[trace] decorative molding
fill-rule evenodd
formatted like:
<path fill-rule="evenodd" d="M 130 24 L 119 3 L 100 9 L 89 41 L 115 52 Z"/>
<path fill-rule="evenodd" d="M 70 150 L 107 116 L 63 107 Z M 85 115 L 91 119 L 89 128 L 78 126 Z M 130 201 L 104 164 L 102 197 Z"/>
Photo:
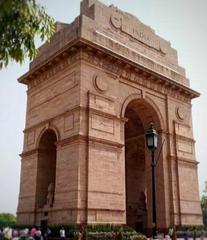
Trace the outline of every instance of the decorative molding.
<path fill-rule="evenodd" d="M 72 130 L 74 127 L 74 113 L 70 113 L 69 115 L 64 116 L 64 132 L 66 132 Z"/>
<path fill-rule="evenodd" d="M 173 87 L 173 84 L 170 84 L 163 80 L 162 80 L 158 77 L 151 78 L 151 77 L 150 73 L 146 73 L 141 71 L 139 72 L 136 71 L 132 69 L 123 69 L 123 70 L 120 76 L 124 79 L 134 82 L 142 86 L 152 90 L 160 93 L 164 95 L 169 95 L 178 99 L 179 100 L 187 102 L 189 102 L 189 97 L 185 96 L 187 94 L 183 94 L 179 91 L 177 90 L 180 88 Z"/>
<path fill-rule="evenodd" d="M 198 162 L 194 160 L 191 160 L 183 158 L 178 158 L 178 163 L 179 167 L 187 167 L 188 168 L 197 169 Z"/>
<path fill-rule="evenodd" d="M 164 53 L 162 54 L 166 54 L 167 50 L 166 46 L 163 43 L 163 41 L 160 41 L 158 36 L 156 36 L 152 30 L 148 27 L 143 28 L 142 24 L 141 22 L 137 22 L 137 24 L 133 27 L 130 26 L 130 21 L 122 14 L 118 11 L 114 11 L 110 18 L 112 24 L 115 28 L 120 30 L 121 32 L 126 34 L 133 38 L 158 51 Z"/>
<path fill-rule="evenodd" d="M 87 136 L 78 134 L 71 136 L 67 138 L 59 140 L 56 144 L 58 148 L 71 144 L 74 144 L 84 142 L 84 143 L 88 141 L 88 140 Z"/>
<path fill-rule="evenodd" d="M 86 49 L 82 49 L 81 59 L 85 60 L 86 62 L 111 72 L 116 75 L 116 77 L 122 78 L 127 80 L 138 84 L 144 87 L 160 93 L 164 95 L 169 95 L 183 102 L 190 103 L 191 98 L 195 97 L 193 92 L 194 91 L 176 81 L 167 78 L 149 70 L 141 69 L 142 68 L 137 66 L 131 65 L 127 65 L 117 59 L 104 57 L 103 54 L 99 54 L 99 52 L 91 48 L 90 50 Z"/>
<path fill-rule="evenodd" d="M 94 78 L 93 82 L 94 84 L 95 89 L 100 92 L 103 93 L 107 91 L 109 87 L 108 84 L 108 80 L 107 76 L 99 75 L 95 75 Z"/>
<path fill-rule="evenodd" d="M 183 198 L 179 199 L 184 202 L 190 202 L 199 203 L 200 206 L 200 200 L 194 200 L 182 199 Z"/>
<path fill-rule="evenodd" d="M 35 142 L 35 130 L 33 130 L 27 133 L 27 141 L 26 141 L 28 146 L 34 144 Z"/>
<path fill-rule="evenodd" d="M 34 210 L 28 211 L 17 211 L 17 215 L 28 214 L 35 214 L 36 210 L 34 207 Z"/>
<path fill-rule="evenodd" d="M 144 67 L 148 69 L 153 69 L 153 71 L 174 81 L 176 81 L 180 83 L 185 85 L 187 81 L 186 77 L 180 74 L 180 73 L 173 69 L 161 63 L 155 61 L 155 59 L 152 59 L 130 47 L 115 39 L 100 31 L 96 30 L 94 33 L 94 42 L 100 46 L 106 49 L 114 52 L 120 56 L 128 59 L 128 60 L 140 65 L 140 66 Z M 160 50 L 160 49 L 158 51 L 162 52 Z"/>
<path fill-rule="evenodd" d="M 177 145 L 177 151 L 190 154 L 193 154 L 194 142 L 192 141 L 188 141 L 180 139 L 177 139 L 176 143 Z"/>
<path fill-rule="evenodd" d="M 82 111 L 80 110 L 86 111 L 86 108 L 84 107 L 78 106 L 76 106 L 72 108 L 59 114 L 44 121 L 42 121 L 29 127 L 26 127 L 23 132 L 25 133 L 29 132 L 29 131 L 39 127 L 43 127 L 41 126 L 45 127 L 45 125 L 49 122 L 51 123 L 57 119 L 65 116 L 71 114 L 69 113 L 73 113 L 77 111 Z"/>
<path fill-rule="evenodd" d="M 26 195 L 25 193 L 25 195 L 21 195 L 20 194 L 19 199 L 31 198 L 35 198 L 37 196 L 34 194 Z"/>
<path fill-rule="evenodd" d="M 119 117 L 117 115 L 106 112 L 104 112 L 101 110 L 91 107 L 89 109 L 91 113 L 97 114 L 97 115 L 112 119 L 117 120 L 121 120 L 121 121 L 123 120 Z M 86 112 L 87 110 L 87 108 L 81 108 L 84 109 Z"/>
<path fill-rule="evenodd" d="M 184 107 L 180 106 L 176 107 L 176 111 L 175 109 L 177 119 L 181 121 L 185 120 L 187 115 L 186 109 Z"/>
<path fill-rule="evenodd" d="M 179 141 L 189 142 L 190 143 L 195 144 L 195 140 L 193 138 L 184 136 L 182 135 L 177 135 L 176 133 L 176 140 Z"/>
<path fill-rule="evenodd" d="M 90 92 L 89 93 L 89 106 L 90 110 L 95 111 L 102 112 L 102 115 L 114 117 L 116 117 L 116 112 L 115 110 L 116 106 L 115 99 L 101 95 Z"/>
<path fill-rule="evenodd" d="M 175 122 L 175 134 L 176 140 L 181 140 L 183 141 L 195 143 L 195 140 L 193 139 L 192 128 L 188 126 L 181 124 L 179 124 Z"/>
<path fill-rule="evenodd" d="M 117 77 L 121 74 L 122 70 L 120 67 L 120 61 L 118 61 L 110 57 L 104 56 L 103 55 L 100 51 L 96 52 L 95 53 L 93 48 L 82 48 L 81 55 L 81 59 L 85 61 L 90 64 L 94 65 L 103 69 L 107 71 L 108 73 L 113 74 Z"/>
<path fill-rule="evenodd" d="M 60 147 L 73 143 L 81 142 L 88 143 L 90 144 L 95 142 L 98 143 L 110 146 L 110 147 L 121 148 L 125 145 L 124 144 L 117 142 L 100 138 L 92 137 L 90 136 L 88 137 L 84 135 L 77 134 L 77 135 L 72 136 L 65 139 L 63 139 L 57 142 L 57 147 Z"/>
<path fill-rule="evenodd" d="M 94 137 L 89 137 L 89 144 L 93 144 L 96 143 L 106 145 L 109 147 L 121 149 L 124 145 L 125 144 L 121 144 L 123 143 L 113 141 L 100 138 Z"/>
<path fill-rule="evenodd" d="M 202 217 L 203 216 L 202 213 L 198 213 L 192 212 L 194 213 L 188 213 L 182 212 L 180 213 L 182 218 L 182 216 L 201 216 Z M 200 207 L 200 204 L 199 205 Z"/>
<path fill-rule="evenodd" d="M 104 191 L 92 190 L 87 191 L 90 193 L 94 193 L 97 194 L 95 193 L 100 194 L 115 195 L 119 196 L 123 196 L 124 195 L 123 192 L 108 192 Z"/>
<path fill-rule="evenodd" d="M 175 161 L 178 161 L 180 163 L 184 163 L 185 164 L 186 162 L 187 166 L 189 164 L 195 165 L 197 165 L 200 163 L 198 161 L 187 158 L 182 157 L 178 156 L 180 157 L 174 155 L 170 155 L 169 154 L 168 159 Z"/>
<path fill-rule="evenodd" d="M 60 78 L 56 77 L 55 80 L 57 81 L 53 82 L 52 82 L 44 88 L 39 90 L 37 93 L 33 94 L 31 94 L 30 99 L 30 110 L 34 109 L 34 108 L 46 103 L 50 101 L 56 97 L 61 95 L 63 94 L 74 87 L 78 85 L 77 79 L 76 75 L 78 74 L 74 71 L 73 72 L 67 73 L 66 73 Z"/>
<path fill-rule="evenodd" d="M 28 132 L 36 129 L 37 128 L 41 127 L 45 127 L 45 123 L 46 124 L 49 122 L 53 123 L 52 122 L 60 118 L 70 114 L 70 113 L 79 112 L 77 111 L 87 112 L 88 108 L 84 106 L 78 106 L 74 107 L 57 115 L 46 120 L 33 125 L 29 127 L 26 127 L 23 131 L 24 133 L 28 133 Z M 124 117 L 123 119 L 118 117 L 117 115 L 104 112 L 100 110 L 90 107 L 90 111 L 99 115 L 104 116 L 118 120 L 124 120 Z"/>
<path fill-rule="evenodd" d="M 29 92 L 30 91 L 37 86 L 43 82 L 51 78 L 56 76 L 58 74 L 63 71 L 68 67 L 72 65 L 73 63 L 77 62 L 80 58 L 80 54 L 76 53 L 78 52 L 72 52 L 74 53 L 70 53 L 70 55 L 63 55 L 63 57 L 62 58 L 58 58 L 58 63 L 57 61 L 54 63 L 50 62 L 46 62 L 42 67 L 35 71 L 36 70 L 33 70 L 22 76 L 19 80 L 19 81 L 28 85 Z"/>
<path fill-rule="evenodd" d="M 22 152 L 19 156 L 22 158 L 24 158 L 38 153 L 38 149 L 36 148 L 34 149 L 33 149 L 29 151 Z"/>
<path fill-rule="evenodd" d="M 95 130 L 107 133 L 114 135 L 114 119 L 106 117 L 93 113 L 91 115 L 91 128 Z"/>
<path fill-rule="evenodd" d="M 122 76 L 122 77 L 156 91 L 161 91 L 161 93 L 170 95 L 182 101 L 189 102 L 193 98 L 199 96 L 199 94 L 191 89 L 180 83 L 181 81 L 176 79 L 181 75 L 172 72 L 172 70 L 168 69 L 160 65 L 145 57 L 138 54 L 132 55 L 138 57 L 134 62 L 118 55 L 114 56 L 110 53 L 106 53 L 106 49 L 102 46 L 91 47 L 83 40 L 81 40 L 75 44 L 77 44 L 78 48 L 68 56 L 68 55 L 62 58 L 58 58 L 58 63 L 53 64 L 54 59 L 42 66 L 37 70 L 33 70 L 29 72 L 20 78 L 19 81 L 26 84 L 32 84 L 36 85 L 59 72 L 62 69 L 72 64 L 78 60 L 82 59 L 89 63 L 106 70 L 108 72 L 116 77 Z M 125 63 L 129 61 L 130 70 L 124 67 Z M 60 53 L 60 54 L 64 55 L 64 51 L 67 53 L 70 49 L 65 50 Z M 130 52 L 128 48 L 125 49 Z M 118 44 L 116 42 L 115 46 Z M 153 79 L 150 77 L 153 76 Z M 143 61 L 145 64 L 143 65 Z M 163 72 L 163 74 L 159 72 Z M 143 74 L 143 76 L 139 77 Z"/>

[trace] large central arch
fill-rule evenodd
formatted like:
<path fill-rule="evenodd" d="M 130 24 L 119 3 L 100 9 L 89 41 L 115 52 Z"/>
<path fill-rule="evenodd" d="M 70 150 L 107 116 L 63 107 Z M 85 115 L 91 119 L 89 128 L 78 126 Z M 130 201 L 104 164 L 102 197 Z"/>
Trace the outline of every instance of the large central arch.
<path fill-rule="evenodd" d="M 123 117 L 126 119 L 125 128 L 125 182 L 126 190 L 125 188 L 126 196 L 126 224 L 130 226 L 139 231 L 147 233 L 152 228 L 151 221 L 152 223 L 151 216 L 152 209 L 151 204 L 151 175 L 150 156 L 145 144 L 145 134 L 146 130 L 149 126 L 149 122 L 154 122 L 156 128 L 158 132 L 161 130 L 161 122 L 157 112 L 152 105 L 145 99 L 139 97 L 141 96 L 133 95 L 126 100 L 122 110 Z M 157 170 L 161 172 L 161 169 Z M 157 208 L 159 207 L 157 203 Z"/>

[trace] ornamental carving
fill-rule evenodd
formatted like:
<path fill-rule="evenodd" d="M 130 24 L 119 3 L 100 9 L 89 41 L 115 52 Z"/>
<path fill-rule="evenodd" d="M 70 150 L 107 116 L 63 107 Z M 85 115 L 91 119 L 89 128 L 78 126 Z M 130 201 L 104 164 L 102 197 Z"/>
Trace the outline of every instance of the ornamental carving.
<path fill-rule="evenodd" d="M 42 82 L 45 81 L 50 78 L 55 76 L 56 74 L 61 73 L 59 72 L 65 69 L 65 68 L 69 66 L 73 63 L 78 60 L 78 54 L 74 54 L 67 57 L 66 57 L 57 63 L 53 65 L 53 64 L 46 66 L 45 69 L 38 73 L 34 78 L 29 81 L 29 89 L 30 89 L 37 86 L 38 85 Z"/>
<path fill-rule="evenodd" d="M 176 115 L 179 120 L 183 121 L 186 117 L 186 112 L 184 108 L 180 106 L 176 108 Z"/>
<path fill-rule="evenodd" d="M 94 37 L 93 41 L 114 51 L 115 52 L 119 53 L 124 56 L 125 56 L 131 60 L 149 69 L 153 69 L 154 71 L 167 77 L 183 84 L 186 85 L 186 81 L 187 81 L 185 77 L 171 69 L 166 66 L 164 66 L 152 60 L 145 56 L 140 55 L 139 52 L 138 52 L 134 50 L 134 51 L 128 48 L 123 44 L 122 43 L 117 41 L 118 40 L 114 40 L 101 32 L 97 31 L 94 32 Z"/>
<path fill-rule="evenodd" d="M 167 53 L 167 48 L 163 43 L 159 41 L 158 37 L 154 36 L 154 34 L 150 28 L 145 26 L 140 22 L 135 24 L 129 24 L 131 23 L 129 19 L 124 16 L 120 13 L 116 11 L 114 11 L 114 12 L 111 16 L 111 22 L 113 26 L 117 29 L 120 29 L 123 33 L 127 34 L 132 37 L 141 42 L 158 51 L 160 51 L 165 54 Z"/>
<path fill-rule="evenodd" d="M 117 77 L 125 79 L 139 84 L 145 87 L 162 93 L 165 95 L 169 95 L 187 103 L 190 102 L 190 98 L 185 96 L 183 93 L 175 89 L 171 88 L 169 84 L 164 84 L 164 80 L 158 79 L 151 79 L 149 73 L 148 75 L 141 72 L 135 70 L 137 69 L 130 69 L 126 67 L 125 66 L 124 68 L 122 63 L 117 61 L 117 62 L 110 58 L 104 58 L 100 54 L 100 57 L 97 53 L 90 51 L 83 51 L 80 57 L 89 63 L 95 65 L 104 69 L 113 74 Z"/>
<path fill-rule="evenodd" d="M 94 86 L 96 89 L 97 90 L 103 93 L 107 91 L 108 89 L 108 81 L 107 77 L 102 76 L 100 75 L 96 75 L 94 78 Z"/>

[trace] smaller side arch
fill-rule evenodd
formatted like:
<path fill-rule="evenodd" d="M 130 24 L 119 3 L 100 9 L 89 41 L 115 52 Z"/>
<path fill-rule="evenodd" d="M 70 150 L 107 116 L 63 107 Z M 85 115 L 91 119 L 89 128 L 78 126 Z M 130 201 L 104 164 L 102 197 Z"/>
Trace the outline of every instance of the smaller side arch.
<path fill-rule="evenodd" d="M 36 148 L 38 148 L 40 143 L 40 141 L 42 137 L 47 130 L 51 130 L 54 131 L 54 132 L 56 136 L 57 141 L 61 140 L 60 139 L 60 135 L 59 131 L 56 126 L 52 125 L 47 125 L 43 127 L 39 134 L 37 138 L 36 144 Z"/>
<path fill-rule="evenodd" d="M 48 126 L 47 124 L 47 126 L 43 128 L 39 135 L 37 143 L 37 162 L 36 189 L 36 204 L 37 208 L 45 208 L 43 207 L 48 206 L 52 207 L 53 206 L 55 191 L 56 176 L 57 154 L 57 145 L 56 145 L 58 137 L 58 133 L 57 129 L 53 126 Z"/>

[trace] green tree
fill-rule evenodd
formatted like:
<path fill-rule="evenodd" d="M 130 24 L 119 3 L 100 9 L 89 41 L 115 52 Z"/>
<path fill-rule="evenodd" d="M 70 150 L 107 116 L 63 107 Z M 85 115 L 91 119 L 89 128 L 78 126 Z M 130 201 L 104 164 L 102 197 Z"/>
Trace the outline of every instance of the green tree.
<path fill-rule="evenodd" d="M 205 183 L 205 186 L 201 200 L 201 205 L 203 216 L 203 221 L 206 226 L 207 224 L 207 180 Z"/>
<path fill-rule="evenodd" d="M 35 44 L 35 37 L 39 37 L 42 41 L 50 39 L 55 30 L 54 20 L 46 14 L 45 9 L 38 4 L 37 4 L 35 0 L 0 0 L 0 69 L 7 66 L 10 60 L 13 60 L 21 64 L 27 56 L 31 61 L 37 54 L 37 50 Z"/>
<path fill-rule="evenodd" d="M 7 213 L 0 213 L 0 228 L 9 225 L 7 226 L 11 226 L 15 224 L 16 224 L 16 218 L 13 214 Z"/>

